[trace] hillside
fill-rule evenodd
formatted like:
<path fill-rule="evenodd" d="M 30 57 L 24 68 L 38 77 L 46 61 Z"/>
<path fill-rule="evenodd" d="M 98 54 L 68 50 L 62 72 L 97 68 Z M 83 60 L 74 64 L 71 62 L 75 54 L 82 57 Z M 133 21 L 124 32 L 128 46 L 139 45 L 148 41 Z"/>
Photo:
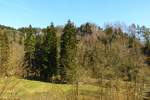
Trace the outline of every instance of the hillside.
<path fill-rule="evenodd" d="M 33 28 L 32 26 L 15 29 L 8 27 L 4 27 L 0 28 L 0 53 L 1 71 L 0 76 L 2 79 L 0 80 L 1 92 L 1 98 L 18 98 L 28 100 L 32 98 L 31 100 L 39 100 L 43 99 L 48 100 L 79 100 L 98 100 L 102 99 L 107 100 L 133 100 L 142 99 L 145 91 L 149 90 L 150 74 L 150 69 L 148 63 L 149 62 L 148 57 L 150 56 L 145 53 L 144 49 L 149 47 L 148 46 L 146 41 L 144 45 L 138 38 L 138 30 L 135 32 L 129 31 L 128 33 L 123 31 L 121 27 L 109 26 L 103 29 L 98 26 L 94 24 L 88 23 L 84 24 L 79 27 L 77 27 L 69 20 L 67 24 L 62 27 L 52 24 L 46 28 L 41 29 L 39 28 Z M 146 52 L 149 52 L 149 49 L 146 49 Z M 9 77 L 14 77 L 12 79 Z"/>

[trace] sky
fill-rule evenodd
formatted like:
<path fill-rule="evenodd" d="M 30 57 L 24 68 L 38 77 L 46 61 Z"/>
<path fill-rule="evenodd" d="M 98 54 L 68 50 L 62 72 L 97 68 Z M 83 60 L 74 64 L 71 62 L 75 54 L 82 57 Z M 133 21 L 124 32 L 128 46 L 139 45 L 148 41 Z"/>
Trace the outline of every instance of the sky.
<path fill-rule="evenodd" d="M 75 23 L 78 26 L 84 23 L 89 22 L 94 23 L 100 26 L 104 25 L 104 23 L 111 23 L 119 22 L 124 23 L 128 25 L 133 23 L 141 25 L 149 26 L 150 28 L 150 0 L 0 0 L 0 24 L 14 27 L 16 28 L 23 27 L 27 26 L 31 24 L 34 27 L 45 27 L 49 25 L 52 21 L 55 25 L 64 25 L 68 20 L 69 19 Z"/>

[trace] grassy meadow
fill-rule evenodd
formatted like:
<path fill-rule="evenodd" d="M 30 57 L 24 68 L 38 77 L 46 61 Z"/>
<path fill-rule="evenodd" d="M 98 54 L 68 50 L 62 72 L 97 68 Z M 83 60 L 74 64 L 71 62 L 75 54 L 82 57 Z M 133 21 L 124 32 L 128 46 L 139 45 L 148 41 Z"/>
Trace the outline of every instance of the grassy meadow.
<path fill-rule="evenodd" d="M 134 83 L 127 83 L 119 81 L 116 84 L 116 81 L 111 81 L 111 87 L 110 85 L 110 81 L 103 81 L 103 85 L 99 86 L 98 87 L 95 83 L 91 84 L 86 84 L 80 83 L 78 89 L 79 94 L 77 97 L 76 93 L 77 93 L 76 89 L 76 85 L 70 84 L 55 84 L 37 81 L 28 80 L 15 78 L 8 78 L 6 79 L 0 79 L 0 98 L 5 100 L 5 99 L 12 100 L 143 100 L 144 94 L 144 89 L 149 87 L 147 85 L 143 86 L 142 84 L 138 84 L 137 83 L 136 88 Z M 143 89 L 142 94 L 141 91 L 142 87 Z M 115 85 L 118 84 L 118 86 Z"/>

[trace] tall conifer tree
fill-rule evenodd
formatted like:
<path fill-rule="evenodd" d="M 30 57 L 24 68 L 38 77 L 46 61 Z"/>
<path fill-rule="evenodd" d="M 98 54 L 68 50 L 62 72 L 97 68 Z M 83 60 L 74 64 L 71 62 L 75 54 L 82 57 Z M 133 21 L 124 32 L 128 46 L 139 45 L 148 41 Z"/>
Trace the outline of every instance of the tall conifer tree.
<path fill-rule="evenodd" d="M 25 49 L 24 47 L 25 52 L 25 56 L 24 61 L 25 59 L 27 74 L 27 78 L 29 76 L 29 72 L 32 70 L 33 70 L 35 63 L 35 59 L 34 55 L 35 51 L 35 34 L 33 30 L 31 24 L 26 32 L 26 34 L 24 43 Z"/>
<path fill-rule="evenodd" d="M 60 74 L 62 78 L 62 81 L 69 81 L 72 76 L 73 75 L 70 75 L 74 73 L 70 73 L 71 70 L 74 70 L 73 66 L 74 66 L 75 61 L 75 57 L 74 57 L 76 54 L 76 46 L 77 42 L 76 35 L 77 31 L 73 23 L 71 23 L 70 19 L 64 28 L 63 33 L 63 34 L 61 38 L 61 43 L 60 58 L 61 56 L 60 61 L 61 61 L 60 64 Z M 69 75 L 68 73 L 69 72 Z"/>
<path fill-rule="evenodd" d="M 51 25 L 52 26 L 47 27 L 46 32 L 45 38 L 43 46 L 44 46 L 44 54 L 43 58 L 44 56 L 43 61 L 44 59 L 43 67 L 44 65 L 43 69 L 44 67 L 43 71 L 44 77 L 47 81 L 48 79 L 52 80 L 52 76 L 55 76 L 57 74 L 58 58 L 58 46 L 57 37 L 56 35 L 57 31 L 54 26 L 52 22 Z"/>

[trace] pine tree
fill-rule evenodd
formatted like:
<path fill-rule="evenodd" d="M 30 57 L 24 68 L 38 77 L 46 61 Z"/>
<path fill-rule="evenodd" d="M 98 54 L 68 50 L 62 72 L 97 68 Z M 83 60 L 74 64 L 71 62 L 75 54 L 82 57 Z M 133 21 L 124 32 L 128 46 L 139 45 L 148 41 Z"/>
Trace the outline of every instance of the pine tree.
<path fill-rule="evenodd" d="M 57 31 L 54 26 L 53 23 L 52 23 L 50 27 L 47 27 L 46 32 L 44 43 L 43 46 L 44 44 L 44 52 L 43 61 L 44 59 L 43 65 L 43 69 L 44 67 L 42 74 L 43 72 L 44 78 L 44 79 L 49 81 L 52 80 L 50 81 L 54 80 L 52 78 L 54 75 L 55 77 L 57 73 L 58 63 L 58 46 L 57 37 L 56 35 Z"/>
<path fill-rule="evenodd" d="M 24 43 L 25 49 L 24 47 L 25 53 L 25 58 L 24 58 L 26 66 L 27 73 L 27 77 L 29 77 L 29 72 L 30 72 L 34 69 L 35 61 L 34 53 L 35 51 L 35 34 L 32 28 L 32 26 L 29 26 L 28 31 L 27 29 Z"/>
<path fill-rule="evenodd" d="M 82 36 L 87 35 L 91 35 L 92 33 L 92 29 L 90 28 L 92 28 L 90 23 L 86 23 L 85 25 L 81 25 L 80 28 L 79 28 Z"/>
<path fill-rule="evenodd" d="M 40 78 L 40 71 L 42 70 L 43 56 L 43 45 L 42 47 L 43 41 L 43 36 L 41 35 L 37 35 L 36 37 L 35 50 L 34 56 L 35 58 L 35 65 L 36 77 L 39 78 Z"/>
<path fill-rule="evenodd" d="M 63 82 L 65 81 L 69 81 L 72 77 L 73 73 L 72 74 L 71 71 L 73 72 L 74 68 L 75 62 L 75 57 L 74 57 L 76 54 L 76 48 L 77 44 L 76 33 L 77 32 L 75 26 L 70 22 L 72 21 L 68 21 L 68 22 L 63 31 L 63 34 L 61 38 L 61 43 L 60 58 L 61 56 L 60 61 L 61 61 L 60 64 L 60 74 Z"/>

